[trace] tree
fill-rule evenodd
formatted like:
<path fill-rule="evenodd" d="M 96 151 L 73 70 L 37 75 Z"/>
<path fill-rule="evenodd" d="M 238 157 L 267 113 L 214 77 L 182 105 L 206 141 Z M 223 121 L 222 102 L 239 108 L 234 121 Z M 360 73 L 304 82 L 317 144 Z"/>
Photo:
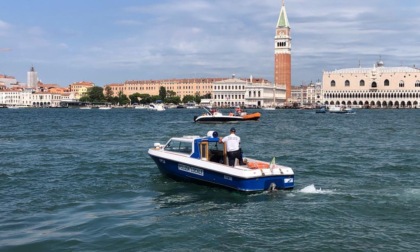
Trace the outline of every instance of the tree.
<path fill-rule="evenodd" d="M 195 101 L 195 96 L 189 95 L 187 95 L 183 97 L 182 101 L 183 103 L 187 103 L 193 101 Z"/>
<path fill-rule="evenodd" d="M 201 102 L 201 98 L 199 94 L 199 92 L 196 92 L 194 101 L 198 104 L 202 103 Z"/>
<path fill-rule="evenodd" d="M 175 97 L 176 96 L 176 92 L 171 90 L 168 90 L 167 93 L 167 97 Z"/>
<path fill-rule="evenodd" d="M 110 86 L 106 86 L 105 89 L 105 99 L 109 102 L 111 102 L 114 95 L 114 93 L 111 87 Z"/>
<path fill-rule="evenodd" d="M 151 101 L 151 102 L 155 102 L 159 100 L 161 100 L 161 96 L 159 95 L 155 95 L 150 97 Z"/>
<path fill-rule="evenodd" d="M 129 95 L 129 99 L 131 100 L 131 103 L 139 103 L 141 99 L 141 94 L 137 92 L 131 95 Z"/>
<path fill-rule="evenodd" d="M 130 103 L 130 101 L 128 97 L 124 94 L 123 93 L 121 90 L 118 95 L 118 103 L 121 105 L 125 105 Z"/>
<path fill-rule="evenodd" d="M 89 97 L 85 94 L 78 100 L 81 102 L 89 102 L 90 101 Z"/>
<path fill-rule="evenodd" d="M 166 89 L 165 87 L 161 86 L 159 89 L 159 95 L 161 100 L 164 100 L 165 99 L 167 94 Z"/>
<path fill-rule="evenodd" d="M 101 87 L 95 86 L 90 88 L 89 88 L 86 93 L 81 99 L 83 99 L 83 101 L 96 102 L 102 102 L 106 101 L 105 97 L 103 93 L 103 88 Z"/>
<path fill-rule="evenodd" d="M 151 103 L 151 98 L 149 94 L 139 94 L 139 96 L 138 96 L 140 99 L 140 104 L 146 104 Z"/>
<path fill-rule="evenodd" d="M 211 99 L 211 93 L 208 93 L 200 97 L 202 99 Z"/>
<path fill-rule="evenodd" d="M 182 102 L 181 101 L 181 100 L 179 96 L 175 96 L 171 97 L 167 97 L 164 101 L 166 103 L 172 103 L 177 105 Z"/>

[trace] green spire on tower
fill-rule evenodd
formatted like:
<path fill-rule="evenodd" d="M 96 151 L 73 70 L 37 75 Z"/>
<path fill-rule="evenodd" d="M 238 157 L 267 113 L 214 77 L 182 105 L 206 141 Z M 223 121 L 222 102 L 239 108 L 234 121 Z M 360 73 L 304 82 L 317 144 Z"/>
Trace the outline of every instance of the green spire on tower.
<path fill-rule="evenodd" d="M 290 27 L 289 24 L 289 22 L 287 16 L 284 0 L 283 1 L 282 6 L 279 17 L 277 24 L 277 27 Z"/>

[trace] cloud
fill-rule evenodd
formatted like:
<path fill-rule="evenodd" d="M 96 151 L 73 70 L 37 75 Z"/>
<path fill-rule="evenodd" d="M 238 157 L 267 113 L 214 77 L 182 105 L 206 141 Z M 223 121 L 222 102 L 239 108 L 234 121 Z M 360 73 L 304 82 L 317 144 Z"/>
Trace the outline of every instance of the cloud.
<path fill-rule="evenodd" d="M 281 6 L 281 1 L 263 0 L 231 0 L 193 0 L 179 1 L 167 0 L 145 1 L 124 1 L 116 2 L 105 0 L 102 6 L 95 5 L 95 15 L 90 15 L 91 8 L 77 8 L 76 4 L 70 4 L 66 7 L 76 9 L 66 11 L 79 14 L 74 20 L 62 19 L 57 15 L 53 22 L 37 19 L 24 22 L 24 16 L 11 26 L 3 16 L 0 22 L 0 35 L 5 43 L 3 47 L 12 47 L 25 57 L 11 59 L 11 64 L 16 61 L 48 62 L 47 72 L 43 76 L 53 75 L 56 68 L 72 68 L 66 77 L 68 83 L 78 81 L 78 73 L 90 73 L 93 81 L 102 83 L 124 81 L 128 79 L 145 79 L 230 76 L 234 72 L 238 77 L 253 76 L 273 80 L 274 58 L 274 39 L 275 27 Z M 313 1 L 301 0 L 286 0 L 286 7 L 292 31 L 292 43 L 293 85 L 322 78 L 322 71 L 356 66 L 360 63 L 370 67 L 380 56 L 389 65 L 399 65 L 402 61 L 412 66 L 419 59 L 418 40 L 420 32 L 416 25 L 420 20 L 420 4 L 415 1 L 365 0 L 344 1 L 326 0 Z M 59 13 L 63 10 L 50 9 L 51 12 Z"/>

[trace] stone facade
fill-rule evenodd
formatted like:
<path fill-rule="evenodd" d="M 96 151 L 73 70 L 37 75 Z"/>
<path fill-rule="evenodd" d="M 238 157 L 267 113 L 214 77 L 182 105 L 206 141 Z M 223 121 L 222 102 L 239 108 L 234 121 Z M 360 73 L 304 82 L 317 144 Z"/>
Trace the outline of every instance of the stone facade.
<path fill-rule="evenodd" d="M 325 71 L 323 74 L 323 94 L 324 104 L 338 104 L 349 105 L 359 107 L 386 108 L 403 108 L 420 107 L 420 69 L 413 67 L 386 67 L 381 60 L 370 68 L 361 68 L 363 67 L 343 69 L 332 71 Z"/>

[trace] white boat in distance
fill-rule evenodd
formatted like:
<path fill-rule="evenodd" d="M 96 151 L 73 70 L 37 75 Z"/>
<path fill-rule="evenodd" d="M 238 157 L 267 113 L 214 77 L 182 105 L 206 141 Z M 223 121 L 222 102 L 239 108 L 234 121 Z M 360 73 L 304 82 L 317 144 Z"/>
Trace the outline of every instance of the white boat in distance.
<path fill-rule="evenodd" d="M 148 110 L 159 111 L 165 111 L 164 105 L 162 104 L 156 104 L 153 103 L 149 104 Z"/>
<path fill-rule="evenodd" d="M 28 106 L 24 105 L 7 105 L 7 108 L 10 109 L 17 109 L 24 108 L 28 108 Z"/>
<path fill-rule="evenodd" d="M 341 105 L 332 105 L 328 107 L 329 114 L 330 113 L 347 114 L 355 113 L 355 112 L 352 108 L 344 106 L 345 105 L 339 106 Z"/>
<path fill-rule="evenodd" d="M 135 108 L 133 109 L 146 109 L 149 108 L 143 105 L 137 105 L 133 107 Z"/>

